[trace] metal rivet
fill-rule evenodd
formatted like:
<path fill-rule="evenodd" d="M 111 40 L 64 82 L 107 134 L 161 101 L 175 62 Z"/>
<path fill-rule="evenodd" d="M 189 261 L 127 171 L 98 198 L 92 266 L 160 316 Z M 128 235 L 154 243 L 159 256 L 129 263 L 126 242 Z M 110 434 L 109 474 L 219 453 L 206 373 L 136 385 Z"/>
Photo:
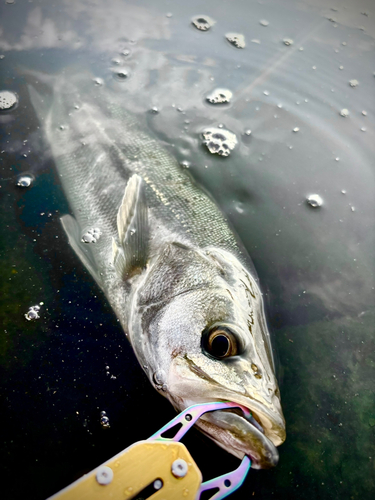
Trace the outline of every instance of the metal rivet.
<path fill-rule="evenodd" d="M 99 484 L 104 485 L 111 483 L 114 474 L 111 468 L 107 466 L 102 466 L 97 469 L 96 475 L 96 479 Z"/>
<path fill-rule="evenodd" d="M 171 470 L 173 475 L 176 477 L 185 477 L 188 471 L 188 466 L 185 460 L 181 459 L 176 459 L 172 464 Z"/>

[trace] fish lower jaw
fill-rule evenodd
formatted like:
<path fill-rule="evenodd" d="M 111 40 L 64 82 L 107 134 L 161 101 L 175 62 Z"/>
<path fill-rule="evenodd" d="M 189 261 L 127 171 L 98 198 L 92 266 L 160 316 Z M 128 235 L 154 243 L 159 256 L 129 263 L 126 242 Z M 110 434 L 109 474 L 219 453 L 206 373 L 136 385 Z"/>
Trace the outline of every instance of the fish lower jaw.
<path fill-rule="evenodd" d="M 279 457 L 278 451 L 272 441 L 268 439 L 260 425 L 254 425 L 248 418 L 230 410 L 219 410 L 203 416 L 196 424 L 198 428 L 218 445 L 233 455 L 241 459 L 246 455 L 250 457 L 252 463 L 251 467 L 257 469 L 271 468 L 277 465 Z"/>

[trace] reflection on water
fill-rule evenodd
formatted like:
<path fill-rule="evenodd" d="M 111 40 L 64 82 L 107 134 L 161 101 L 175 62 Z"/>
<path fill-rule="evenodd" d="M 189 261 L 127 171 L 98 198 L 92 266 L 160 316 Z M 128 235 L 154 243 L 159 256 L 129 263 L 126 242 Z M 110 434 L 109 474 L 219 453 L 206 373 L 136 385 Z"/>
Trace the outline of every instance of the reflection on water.
<path fill-rule="evenodd" d="M 79 2 L 2 2 L 0 40 L 1 90 L 18 97 L 18 105 L 1 110 L 1 209 L 2 303 L 0 314 L 2 329 L 0 347 L 7 440 L 2 450 L 9 477 L 8 498 L 22 498 L 25 485 L 14 478 L 24 477 L 32 498 L 44 498 L 137 439 L 146 437 L 174 415 L 168 403 L 154 392 L 138 366 L 107 303 L 68 247 L 58 218 L 69 211 L 51 158 L 29 99 L 23 74 L 25 70 L 37 70 L 50 75 L 88 71 L 95 83 L 119 93 L 125 108 L 135 113 L 221 205 L 253 258 L 262 285 L 278 354 L 283 408 L 287 423 L 287 440 L 280 450 L 280 463 L 274 471 L 251 471 L 245 485 L 232 498 L 262 497 L 319 498 L 371 498 L 374 492 L 375 407 L 372 381 L 374 376 L 374 142 L 374 2 L 342 2 L 329 6 L 320 1 L 206 2 L 203 13 L 200 2 L 140 1 Z M 235 468 L 238 462 L 196 433 L 187 444 L 207 477 Z M 201 140 L 204 129 L 230 130 L 239 142 L 227 158 L 211 154 Z M 218 89 L 231 89 L 230 103 L 212 104 L 206 99 Z M 197 30 L 191 20 L 203 15 L 213 19 L 209 30 Z M 247 46 L 240 50 L 225 39 L 228 33 L 243 35 Z M 24 314 L 39 302 L 44 302 L 37 321 L 26 321 Z M 159 409 L 146 430 L 139 421 L 154 408 Z M 110 418 L 110 428 L 102 429 L 103 410 Z M 32 179 L 28 188 L 24 183 L 21 178 Z"/>

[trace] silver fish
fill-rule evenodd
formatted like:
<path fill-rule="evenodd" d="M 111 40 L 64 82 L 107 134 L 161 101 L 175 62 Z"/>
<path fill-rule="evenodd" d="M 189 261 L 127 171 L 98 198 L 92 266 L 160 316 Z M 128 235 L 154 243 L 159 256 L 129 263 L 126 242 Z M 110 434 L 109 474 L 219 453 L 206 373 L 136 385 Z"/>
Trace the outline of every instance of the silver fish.
<path fill-rule="evenodd" d="M 61 220 L 71 246 L 104 293 L 119 319 L 140 363 L 154 387 L 180 411 L 195 403 L 227 400 L 241 404 L 253 412 L 250 420 L 237 411 L 218 411 L 206 414 L 196 425 L 220 446 L 237 457 L 251 456 L 253 468 L 269 468 L 278 462 L 277 446 L 285 440 L 285 428 L 270 339 L 265 318 L 262 296 L 249 258 L 216 205 L 192 180 L 173 157 L 125 109 L 117 94 L 102 86 L 96 86 L 88 75 L 58 78 L 49 91 L 41 75 L 33 76 L 29 91 L 52 151 L 62 184 L 74 216 L 64 215 Z"/>

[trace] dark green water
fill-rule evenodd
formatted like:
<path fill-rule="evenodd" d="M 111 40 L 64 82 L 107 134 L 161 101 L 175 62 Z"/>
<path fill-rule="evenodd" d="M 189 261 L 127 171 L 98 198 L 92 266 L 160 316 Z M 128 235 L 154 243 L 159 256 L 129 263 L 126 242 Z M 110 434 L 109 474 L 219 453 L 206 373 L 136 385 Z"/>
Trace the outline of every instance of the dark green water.
<path fill-rule="evenodd" d="M 0 113 L 1 186 L 0 239 L 0 341 L 3 491 L 6 499 L 43 499 L 137 440 L 146 438 L 175 415 L 171 406 L 153 390 L 136 361 L 109 306 L 68 245 L 58 218 L 69 210 L 22 76 L 25 68 L 56 76 L 63 71 L 87 71 L 123 96 L 124 106 L 139 116 L 181 162 L 189 162 L 191 174 L 213 195 L 236 229 L 254 261 L 263 290 L 278 359 L 282 402 L 287 424 L 287 440 L 280 448 L 280 464 L 272 471 L 251 471 L 243 487 L 230 498 L 369 499 L 375 495 L 375 402 L 374 214 L 375 6 L 372 0 L 362 1 L 254 1 L 194 1 L 43 1 L 1 0 L 0 15 L 0 89 L 17 93 L 20 101 L 15 109 Z M 185 442 L 207 478 L 235 468 L 239 462 L 194 431 Z M 238 145 L 227 159 L 211 155 L 201 144 L 202 129 L 222 124 L 237 135 Z M 231 105 L 209 105 L 204 98 L 216 87 L 229 88 L 233 93 Z M 207 14 L 217 22 L 208 32 L 200 32 L 189 23 L 193 15 Z M 224 39 L 229 31 L 244 34 L 247 47 L 238 50 Z M 18 174 L 31 172 L 36 179 L 29 189 L 16 186 Z M 42 302 L 39 321 L 24 320 L 29 307 Z M 323 200 L 323 206 L 314 209 L 306 203 L 307 196 L 317 193 Z M 99 412 L 106 411 L 112 427 L 102 429 Z M 115 78 L 119 68 L 128 72 L 128 78 Z M 345 118 L 339 114 L 345 108 L 350 114 Z M 148 426 L 140 423 L 148 415 Z"/>

